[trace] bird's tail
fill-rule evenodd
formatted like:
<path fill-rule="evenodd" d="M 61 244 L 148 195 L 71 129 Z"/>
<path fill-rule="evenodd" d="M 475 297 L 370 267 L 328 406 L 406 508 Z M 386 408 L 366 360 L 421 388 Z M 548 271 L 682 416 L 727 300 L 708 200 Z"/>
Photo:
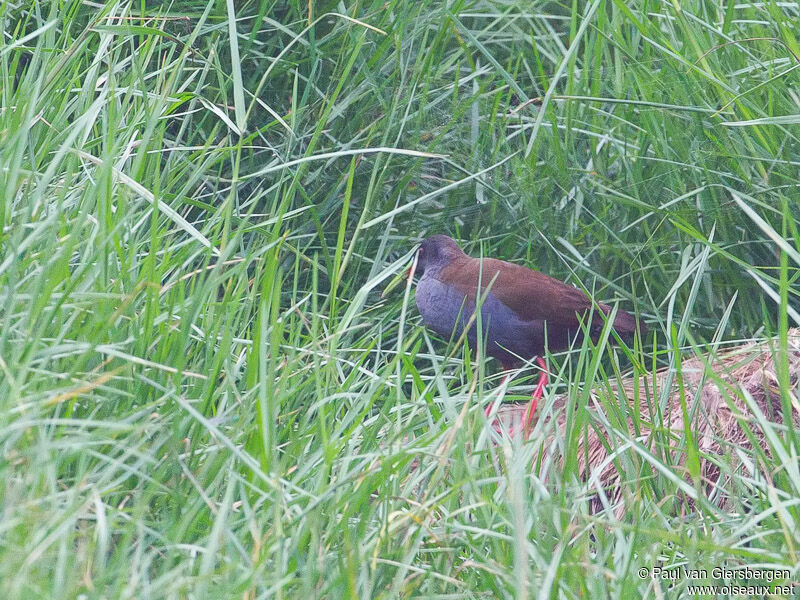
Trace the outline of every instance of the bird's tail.
<path fill-rule="evenodd" d="M 627 341 L 631 341 L 634 337 L 638 329 L 641 338 L 646 334 L 647 329 L 643 321 L 637 321 L 636 317 L 629 312 L 619 309 L 616 314 L 613 326 L 614 329 L 621 338 Z M 603 328 L 605 321 L 603 315 L 596 312 L 594 316 L 591 330 L 591 335 L 593 339 L 598 338 Z M 597 304 L 605 315 L 609 315 L 612 310 L 611 306 L 604 304 Z"/>
<path fill-rule="evenodd" d="M 613 324 L 614 330 L 624 339 L 632 339 L 638 329 L 641 337 L 643 337 L 647 331 L 646 326 L 643 321 L 639 320 L 632 314 L 622 310 L 618 310 Z"/>

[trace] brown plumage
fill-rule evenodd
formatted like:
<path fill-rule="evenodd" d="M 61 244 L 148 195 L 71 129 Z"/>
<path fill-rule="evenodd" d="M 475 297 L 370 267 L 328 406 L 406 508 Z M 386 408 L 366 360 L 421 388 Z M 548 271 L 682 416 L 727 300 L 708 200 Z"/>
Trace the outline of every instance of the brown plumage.
<path fill-rule="evenodd" d="M 480 259 L 461 254 L 442 270 L 441 279 L 450 283 L 466 297 L 475 297 L 480 285 L 484 291 L 488 289 L 501 302 L 510 308 L 524 321 L 546 323 L 547 335 L 547 347 L 553 351 L 563 350 L 569 345 L 574 335 L 581 330 L 580 320 L 587 317 L 592 310 L 593 301 L 581 290 L 542 273 L 510 262 L 491 258 Z M 613 326 L 622 337 L 632 336 L 636 330 L 636 320 L 630 313 L 618 309 Z M 598 334 L 603 325 L 603 318 L 600 313 L 610 314 L 612 308 L 607 304 L 595 302 L 590 331 L 594 335 Z M 542 355 L 545 350 L 545 341 L 542 337 L 535 340 L 535 355 Z"/>
<path fill-rule="evenodd" d="M 427 326 L 445 336 L 450 336 L 454 329 L 459 336 L 475 310 L 477 297 L 480 291 L 483 333 L 486 337 L 486 352 L 499 360 L 507 368 L 518 365 L 520 361 L 543 355 L 546 348 L 553 352 L 564 350 L 582 330 L 581 323 L 592 312 L 590 331 L 593 337 L 599 333 L 604 323 L 603 313 L 610 314 L 611 306 L 595 302 L 581 290 L 541 273 L 513 263 L 491 258 L 473 258 L 464 253 L 455 241 L 445 235 L 435 235 L 422 242 L 417 254 L 417 273 L 422 275 L 417 287 L 417 304 Z M 613 325 L 619 336 L 631 338 L 637 328 L 636 319 L 624 310 L 618 310 Z M 470 343 L 475 346 L 477 335 L 472 329 L 467 337 Z"/>

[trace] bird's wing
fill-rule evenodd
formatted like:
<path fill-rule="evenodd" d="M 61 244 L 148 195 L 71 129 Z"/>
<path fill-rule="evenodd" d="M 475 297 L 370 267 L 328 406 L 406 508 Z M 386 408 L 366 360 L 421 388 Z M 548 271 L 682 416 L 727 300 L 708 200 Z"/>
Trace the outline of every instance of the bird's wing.
<path fill-rule="evenodd" d="M 513 263 L 489 258 L 481 259 L 466 257 L 466 260 L 454 261 L 441 272 L 443 276 L 468 297 L 474 298 L 480 284 L 481 290 L 488 290 L 500 301 L 516 313 L 524 321 L 546 321 L 552 323 L 560 323 L 569 327 L 576 327 L 579 322 L 579 315 L 584 315 L 592 309 L 592 301 L 581 290 L 541 273 Z M 598 303 L 595 308 L 607 312 L 611 310 L 609 306 Z M 598 313 L 594 318 L 596 323 L 602 323 L 602 317 Z"/>

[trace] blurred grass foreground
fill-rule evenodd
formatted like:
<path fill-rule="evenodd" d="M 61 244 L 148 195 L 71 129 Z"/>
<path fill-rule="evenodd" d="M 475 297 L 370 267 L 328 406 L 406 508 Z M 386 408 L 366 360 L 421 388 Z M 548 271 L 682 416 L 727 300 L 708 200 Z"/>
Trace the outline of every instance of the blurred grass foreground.
<path fill-rule="evenodd" d="M 777 598 L 800 580 L 800 446 L 797 432 L 800 221 L 800 8 L 791 2 L 434 0 L 356 2 L 12 0 L 0 3 L 0 431 L 0 582 L 3 598 L 566 598 L 689 597 L 691 584 L 763 584 Z M 495 256 L 536 268 L 637 314 L 648 323 L 649 335 L 630 347 L 588 343 L 548 359 L 554 372 L 531 437 L 497 435 L 483 408 L 495 399 L 526 400 L 535 372 L 521 369 L 503 384 L 496 364 L 422 329 L 411 290 L 381 300 L 380 290 L 406 263 L 416 243 L 434 232 L 454 236 L 473 255 Z M 656 567 L 742 574 L 664 579 L 648 576 Z"/>

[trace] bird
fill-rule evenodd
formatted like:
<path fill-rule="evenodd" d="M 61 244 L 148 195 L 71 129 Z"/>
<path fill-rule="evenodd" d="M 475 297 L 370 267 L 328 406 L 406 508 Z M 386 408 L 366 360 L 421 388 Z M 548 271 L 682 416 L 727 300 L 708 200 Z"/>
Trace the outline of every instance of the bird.
<path fill-rule="evenodd" d="M 419 275 L 415 294 L 416 305 L 426 326 L 437 334 L 445 337 L 465 335 L 470 347 L 476 348 L 478 340 L 478 318 L 476 307 L 480 301 L 480 332 L 484 339 L 485 353 L 499 361 L 504 370 L 510 370 L 535 359 L 542 371 L 522 420 L 522 425 L 527 436 L 538 403 L 548 382 L 548 370 L 544 357 L 546 350 L 556 352 L 567 349 L 587 327 L 591 337 L 597 339 L 612 308 L 608 305 L 596 302 L 579 289 L 544 274 L 520 265 L 493 258 L 478 258 L 467 255 L 455 240 L 440 233 L 423 240 L 417 250 L 408 276 Z M 618 309 L 612 327 L 623 338 L 631 339 L 637 330 L 643 334 L 646 329 L 631 313 Z M 485 410 L 488 418 L 493 407 L 489 405 Z"/>

